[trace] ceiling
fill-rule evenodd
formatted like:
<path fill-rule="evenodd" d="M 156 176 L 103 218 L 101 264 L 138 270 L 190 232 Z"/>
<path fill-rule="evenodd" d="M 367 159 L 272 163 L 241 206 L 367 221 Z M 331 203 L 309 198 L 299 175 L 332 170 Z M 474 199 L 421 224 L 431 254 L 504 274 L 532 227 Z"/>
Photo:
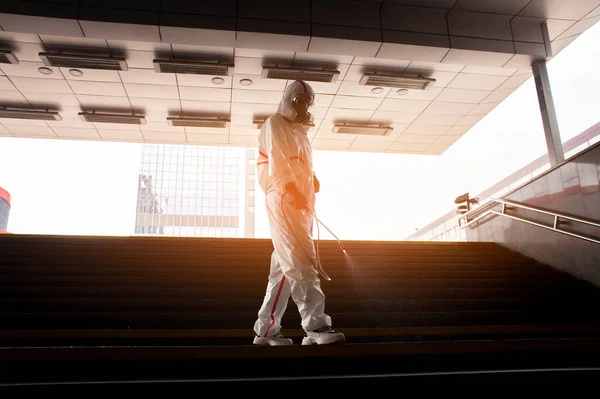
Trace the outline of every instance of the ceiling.
<path fill-rule="evenodd" d="M 43 27 L 43 16 L 28 26 L 15 15 L 0 14 L 0 48 L 12 49 L 19 60 L 19 65 L 0 64 L 0 106 L 60 111 L 62 121 L 40 121 L 2 118 L 0 122 L 0 136 L 209 145 L 255 146 L 258 130 L 253 128 L 253 120 L 273 114 L 289 81 L 262 78 L 263 65 L 296 66 L 327 66 L 340 70 L 338 81 L 331 83 L 309 82 L 317 94 L 313 112 L 315 127 L 308 130 L 314 149 L 439 155 L 443 152 L 522 84 L 532 76 L 527 63 L 508 63 L 516 54 L 508 56 L 499 52 L 466 50 L 457 51 L 431 46 L 411 46 L 413 52 L 401 53 L 408 59 L 400 59 L 397 52 L 385 52 L 382 43 L 372 54 L 364 49 L 370 42 L 309 39 L 305 45 L 302 36 L 259 33 L 236 34 L 233 44 L 226 40 L 224 31 L 216 31 L 210 46 L 189 44 L 196 42 L 186 29 L 161 27 L 156 41 L 141 31 L 143 25 L 80 21 L 80 31 L 69 35 L 67 25 Z M 38 53 L 58 51 L 126 57 L 128 71 L 114 71 L 82 69 L 83 76 L 72 76 L 67 68 L 46 67 L 53 71 L 50 75 L 41 74 L 37 69 L 44 66 Z M 154 58 L 162 58 L 230 61 L 235 71 L 220 84 L 211 83 L 212 76 L 154 72 Z M 390 71 L 408 76 L 422 75 L 436 80 L 430 89 L 399 95 L 394 88 L 384 87 L 382 93 L 372 93 L 372 87 L 358 84 L 364 71 Z M 510 20 L 512 35 L 519 34 L 517 12 L 525 16 L 537 1 L 452 1 L 436 0 L 434 7 L 445 7 L 452 3 L 455 9 L 490 13 L 515 12 Z M 167 116 L 199 114 L 227 116 L 231 121 L 227 128 L 172 127 L 166 122 Z M 83 122 L 78 115 L 82 111 L 111 112 L 130 112 L 145 115 L 147 124 L 139 125 Z M 389 136 L 353 135 L 332 133 L 334 122 L 388 123 L 394 130 Z M 572 31 L 577 22 L 553 23 L 551 33 L 554 44 L 571 41 L 587 27 Z M 390 3 L 403 6 L 423 2 L 396 0 Z M 586 1 L 588 7 L 597 7 L 600 1 Z M 251 86 L 240 85 L 241 79 L 251 79 Z M 356 45 L 348 50 L 340 49 L 340 45 Z M 299 51 L 280 51 L 280 47 Z M 559 12 L 550 8 L 546 12 Z"/>

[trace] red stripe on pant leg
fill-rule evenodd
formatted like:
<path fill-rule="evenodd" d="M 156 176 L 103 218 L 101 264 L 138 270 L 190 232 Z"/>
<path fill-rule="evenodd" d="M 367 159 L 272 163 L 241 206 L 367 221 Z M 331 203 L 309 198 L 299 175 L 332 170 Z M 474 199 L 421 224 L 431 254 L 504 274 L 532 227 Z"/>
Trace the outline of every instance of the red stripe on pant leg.
<path fill-rule="evenodd" d="M 285 275 L 283 275 L 281 280 L 279 289 L 275 299 L 271 314 L 272 323 L 271 324 L 267 330 L 264 336 L 267 337 L 270 330 L 272 328 L 275 323 L 274 313 L 275 313 L 279 298 L 285 281 Z"/>

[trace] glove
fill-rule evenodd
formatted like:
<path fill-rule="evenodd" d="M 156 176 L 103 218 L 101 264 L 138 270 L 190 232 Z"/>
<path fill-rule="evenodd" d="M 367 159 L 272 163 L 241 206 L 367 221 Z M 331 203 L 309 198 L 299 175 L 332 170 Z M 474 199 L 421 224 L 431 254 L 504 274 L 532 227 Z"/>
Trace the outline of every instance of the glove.
<path fill-rule="evenodd" d="M 315 193 L 319 193 L 320 189 L 320 182 L 316 176 L 314 176 L 314 189 Z"/>
<path fill-rule="evenodd" d="M 286 186 L 286 193 L 287 193 L 291 194 L 294 198 L 295 208 L 298 210 L 310 210 L 308 202 L 304 196 L 300 192 L 297 188 L 295 184 L 291 183 Z"/>

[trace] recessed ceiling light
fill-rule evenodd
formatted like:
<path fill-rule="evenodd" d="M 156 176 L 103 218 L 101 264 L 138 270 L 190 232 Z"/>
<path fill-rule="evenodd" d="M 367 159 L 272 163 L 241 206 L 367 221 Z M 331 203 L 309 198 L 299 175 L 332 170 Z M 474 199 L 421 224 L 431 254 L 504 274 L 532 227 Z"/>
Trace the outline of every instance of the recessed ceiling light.
<path fill-rule="evenodd" d="M 240 84 L 245 86 L 249 86 L 253 84 L 253 81 L 250 79 L 241 79 L 239 82 Z"/>
<path fill-rule="evenodd" d="M 51 75 L 53 72 L 53 70 L 49 68 L 45 67 L 39 67 L 38 70 L 41 74 L 47 75 Z"/>
<path fill-rule="evenodd" d="M 373 94 L 379 94 L 383 92 L 385 90 L 381 87 L 376 87 L 371 90 Z"/>
<path fill-rule="evenodd" d="M 70 69 L 69 72 L 72 76 L 79 77 L 83 75 L 83 72 L 81 70 L 77 69 Z"/>
<path fill-rule="evenodd" d="M 401 96 L 403 96 L 409 93 L 409 90 L 407 89 L 398 89 L 396 93 Z"/>
<path fill-rule="evenodd" d="M 211 81 L 214 85 L 215 84 L 219 85 L 224 83 L 224 79 L 220 77 L 215 77 L 211 79 Z"/>

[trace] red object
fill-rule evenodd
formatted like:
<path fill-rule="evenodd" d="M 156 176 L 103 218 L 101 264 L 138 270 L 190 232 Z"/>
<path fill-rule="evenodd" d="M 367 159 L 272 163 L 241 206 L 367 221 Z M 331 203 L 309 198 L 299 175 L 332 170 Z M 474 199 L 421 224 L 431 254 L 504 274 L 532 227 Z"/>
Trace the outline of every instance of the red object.
<path fill-rule="evenodd" d="M 0 187 L 0 198 L 4 199 L 6 201 L 10 204 L 11 199 L 11 195 L 7 191 Z"/>
<path fill-rule="evenodd" d="M 271 319 L 272 321 L 265 334 L 265 337 L 267 337 L 270 330 L 273 326 L 275 323 L 275 318 L 274 316 L 279 299 L 283 286 L 285 282 L 285 275 L 283 275 L 281 280 L 279 289 L 274 302 L 272 309 L 271 315 Z"/>

